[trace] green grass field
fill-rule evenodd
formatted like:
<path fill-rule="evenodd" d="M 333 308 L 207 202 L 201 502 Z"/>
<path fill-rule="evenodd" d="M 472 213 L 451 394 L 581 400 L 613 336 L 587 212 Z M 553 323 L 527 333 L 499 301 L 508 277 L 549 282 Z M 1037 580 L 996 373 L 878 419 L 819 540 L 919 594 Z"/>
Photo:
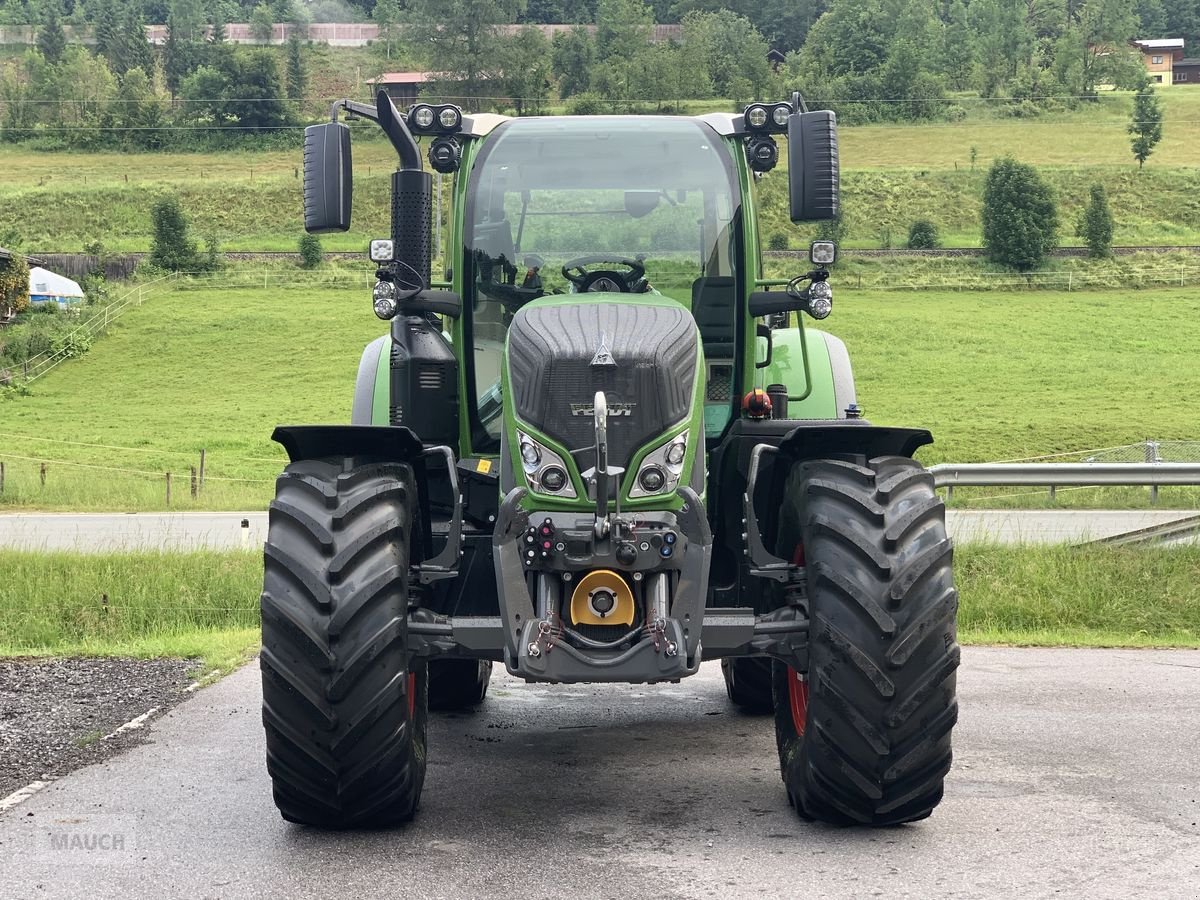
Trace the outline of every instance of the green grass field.
<path fill-rule="evenodd" d="M 1076 245 L 1073 223 L 1095 180 L 1106 184 L 1117 225 L 1117 244 L 1200 244 L 1200 90 L 1180 88 L 1161 92 L 1165 113 L 1164 138 L 1142 174 L 1133 163 L 1125 130 L 1132 104 L 1129 94 L 1106 95 L 1100 102 L 1036 119 L 999 119 L 992 104 L 962 100 L 971 115 L 961 122 L 844 127 L 841 132 L 844 205 L 849 226 L 848 247 L 902 245 L 912 220 L 927 217 L 939 225 L 946 246 L 979 246 L 979 202 L 985 171 L 993 159 L 1009 154 L 1040 167 L 1060 198 L 1063 243 Z M 146 250 L 151 238 L 150 209 L 157 194 L 177 192 L 199 235 L 212 234 L 229 250 L 294 250 L 301 233 L 301 132 L 296 130 L 294 150 L 181 154 L 53 153 L 0 147 L 0 233 L 19 233 L 26 251 L 75 251 L 97 237 L 112 250 Z M 369 238 L 388 232 L 388 173 L 395 167 L 394 151 L 364 126 L 355 146 L 356 182 L 353 231 L 323 238 L 326 249 L 361 250 Z M 761 181 L 764 236 L 780 232 L 796 247 L 804 246 L 808 231 L 795 229 L 786 219 L 786 181 L 782 167 Z M 729 108 L 726 101 L 713 100 L 707 109 Z M 350 87 L 330 81 L 328 90 Z"/>
<path fill-rule="evenodd" d="M 211 281 L 165 289 L 125 315 L 83 358 L 70 361 L 30 387 L 31 394 L 0 400 L 0 458 L 6 462 L 6 483 L 0 506 L 14 508 L 135 510 L 165 508 L 165 472 L 173 473 L 173 508 L 263 508 L 285 456 L 268 438 L 276 423 L 347 422 L 361 347 L 384 330 L 369 310 L 367 281 L 321 285 L 298 272 L 275 271 L 264 286 Z M 1200 328 L 1200 288 L 1160 288 L 1129 292 L 932 292 L 840 291 L 827 327 L 847 340 L 866 416 L 879 424 L 928 426 L 938 442 L 920 454 L 926 464 L 1012 459 L 1155 440 L 1188 440 L 1200 433 L 1200 407 L 1187 400 L 1200 392 Z M 1063 492 L 1059 503 L 1129 505 L 1145 496 L 1132 489 L 1114 499 Z M 207 481 L 198 501 L 189 497 L 189 473 L 207 450 Z M 1163 493 L 1164 504 L 1193 506 L 1192 494 L 1180 491 Z M 45 486 L 39 474 L 42 460 L 48 460 Z"/>
<path fill-rule="evenodd" d="M 99 655 L 196 657 L 204 670 L 228 670 L 258 649 L 261 554 L 248 552 L 166 554 L 140 553 L 97 555 L 0 551 L 0 569 L 7 575 L 0 583 L 0 655 Z M 999 643 L 1038 646 L 1200 646 L 1200 548 L 1157 550 L 965 547 L 956 550 L 956 581 L 961 595 L 959 634 L 963 643 Z"/>

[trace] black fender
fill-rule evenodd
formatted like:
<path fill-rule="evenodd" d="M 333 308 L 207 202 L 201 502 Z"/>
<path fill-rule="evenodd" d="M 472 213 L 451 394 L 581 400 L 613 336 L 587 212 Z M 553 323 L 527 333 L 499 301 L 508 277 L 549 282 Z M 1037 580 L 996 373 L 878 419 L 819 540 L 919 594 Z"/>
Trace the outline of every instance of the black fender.
<path fill-rule="evenodd" d="M 898 427 L 874 426 L 865 420 L 846 419 L 837 421 L 817 420 L 800 422 L 785 435 L 778 445 L 779 452 L 793 460 L 814 459 L 850 455 L 861 455 L 868 459 L 892 455 L 910 457 L 921 447 L 933 443 L 932 435 L 928 430 Z"/>
<path fill-rule="evenodd" d="M 419 438 L 411 429 L 401 426 L 341 425 L 276 426 L 271 439 L 282 445 L 288 454 L 290 462 L 331 457 L 367 457 L 382 461 L 415 463 L 423 456 L 424 448 Z"/>
<path fill-rule="evenodd" d="M 402 426 L 339 425 L 276 426 L 271 438 L 285 448 L 291 463 L 312 459 L 344 458 L 367 462 L 404 462 L 412 466 L 418 494 L 420 532 L 415 543 L 412 562 L 417 563 L 419 578 L 425 583 L 455 577 L 461 548 L 462 502 L 455 459 L 451 449 L 443 446 L 425 447 L 414 431 Z M 435 553 L 433 540 L 430 483 L 427 461 L 440 456 L 448 474 L 452 508 L 444 545 Z"/>
<path fill-rule="evenodd" d="M 799 577 L 800 569 L 791 562 L 777 557 L 766 548 L 774 543 L 779 507 L 778 498 L 782 496 L 784 485 L 793 466 L 806 460 L 848 458 L 864 462 L 881 456 L 898 456 L 912 458 L 917 449 L 934 442 L 929 430 L 896 427 L 874 426 L 864 420 L 850 420 L 804 422 L 791 429 L 776 446 L 763 442 L 751 448 L 742 503 L 743 525 L 751 574 L 787 584 Z"/>

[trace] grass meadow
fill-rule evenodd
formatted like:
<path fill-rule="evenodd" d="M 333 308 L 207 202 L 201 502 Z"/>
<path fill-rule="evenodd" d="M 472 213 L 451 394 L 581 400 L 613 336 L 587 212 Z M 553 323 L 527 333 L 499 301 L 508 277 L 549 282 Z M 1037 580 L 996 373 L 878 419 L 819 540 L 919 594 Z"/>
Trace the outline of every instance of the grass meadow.
<path fill-rule="evenodd" d="M 1094 181 L 1106 185 L 1116 221 L 1115 243 L 1131 245 L 1200 245 L 1200 93 L 1183 89 L 1161 93 L 1165 114 L 1164 137 L 1142 173 L 1131 158 L 1126 127 L 1132 106 L 1130 94 L 1113 94 L 1079 108 L 1032 119 L 1002 118 L 994 104 L 974 98 L 956 98 L 968 113 L 963 121 L 897 125 L 843 126 L 840 136 L 847 247 L 902 246 L 912 220 L 926 217 L 937 223 L 946 246 L 979 246 L 979 204 L 985 173 L 992 160 L 1009 154 L 1040 167 L 1060 200 L 1063 244 L 1078 244 L 1073 225 Z M 199 236 L 212 234 L 225 250 L 295 250 L 300 235 L 302 131 L 296 128 L 293 149 L 255 152 L 185 153 L 54 153 L 9 147 L 0 148 L 0 233 L 21 233 L 27 252 L 76 251 L 98 236 L 111 251 L 148 250 L 151 238 L 150 210 L 156 195 L 177 193 Z M 370 237 L 388 233 L 388 174 L 395 166 L 394 151 L 367 126 L 358 126 L 354 153 L 356 178 L 353 231 L 322 238 L 329 250 L 362 250 Z M 787 222 L 785 165 L 759 183 L 763 236 L 782 234 L 796 247 L 804 246 L 810 233 Z M 729 108 L 729 101 L 689 104 L 688 112 Z"/>
<path fill-rule="evenodd" d="M 367 281 L 361 274 L 323 283 L 305 274 L 275 271 L 264 284 L 240 273 L 165 287 L 125 314 L 86 355 L 61 366 L 30 386 L 28 395 L 0 399 L 0 455 L 7 467 L 0 509 L 146 510 L 166 508 L 165 473 L 172 473 L 172 509 L 263 509 L 285 456 L 269 437 L 276 423 L 347 422 L 360 350 L 384 329 L 370 311 Z M 1109 291 L 907 292 L 836 289 L 835 312 L 824 324 L 849 345 L 860 397 L 869 419 L 880 424 L 921 426 L 931 429 L 937 442 L 919 454 L 925 463 L 1010 460 L 1155 440 L 1188 440 L 1200 433 L 1200 406 L 1190 401 L 1200 392 L 1200 287 Z M 1101 492 L 1059 491 L 1057 504 L 1116 506 L 1145 504 L 1144 489 Z M 190 496 L 190 468 L 198 465 L 201 448 L 207 453 L 205 487 L 195 501 Z M 1195 506 L 1193 490 L 1163 490 L 1163 505 Z M 956 492 L 956 503 L 998 491 Z M 1046 505 L 1044 495 L 1021 501 L 1024 505 Z"/>

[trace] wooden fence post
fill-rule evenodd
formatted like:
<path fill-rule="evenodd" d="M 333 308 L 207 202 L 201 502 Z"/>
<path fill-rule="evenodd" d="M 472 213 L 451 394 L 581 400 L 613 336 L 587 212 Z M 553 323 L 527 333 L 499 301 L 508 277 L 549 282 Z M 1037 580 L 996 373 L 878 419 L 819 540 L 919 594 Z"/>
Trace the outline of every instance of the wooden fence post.
<path fill-rule="evenodd" d="M 190 494 L 192 499 L 195 500 L 198 494 L 198 484 L 197 471 L 196 467 L 191 467 L 190 488 Z"/>
<path fill-rule="evenodd" d="M 0 494 L 2 494 L 4 489 L 5 475 L 5 463 L 2 461 L 0 461 Z"/>
<path fill-rule="evenodd" d="M 171 504 L 171 473 L 165 473 L 166 493 L 166 503 L 169 507 Z"/>
<path fill-rule="evenodd" d="M 47 472 L 47 468 L 46 463 L 42 462 L 40 466 L 40 482 L 42 487 L 44 487 L 46 482 Z"/>
<path fill-rule="evenodd" d="M 206 460 L 206 449 L 202 448 L 200 452 L 199 465 L 199 488 L 202 489 L 204 485 Z"/>

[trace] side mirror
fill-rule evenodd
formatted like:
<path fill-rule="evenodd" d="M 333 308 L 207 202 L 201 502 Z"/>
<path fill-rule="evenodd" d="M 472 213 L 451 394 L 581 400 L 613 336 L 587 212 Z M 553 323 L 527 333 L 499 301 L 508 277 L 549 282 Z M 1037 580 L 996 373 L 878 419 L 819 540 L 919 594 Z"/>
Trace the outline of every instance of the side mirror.
<path fill-rule="evenodd" d="M 310 126 L 305 129 L 304 154 L 304 209 L 305 231 L 315 234 L 349 231 L 352 203 L 352 175 L 350 130 L 345 124 L 333 122 Z"/>
<path fill-rule="evenodd" d="M 836 117 L 832 111 L 822 110 L 813 112 L 793 113 L 788 119 L 788 146 L 790 217 L 793 222 L 828 220 L 836 219 L 839 212 L 839 165 Z"/>

